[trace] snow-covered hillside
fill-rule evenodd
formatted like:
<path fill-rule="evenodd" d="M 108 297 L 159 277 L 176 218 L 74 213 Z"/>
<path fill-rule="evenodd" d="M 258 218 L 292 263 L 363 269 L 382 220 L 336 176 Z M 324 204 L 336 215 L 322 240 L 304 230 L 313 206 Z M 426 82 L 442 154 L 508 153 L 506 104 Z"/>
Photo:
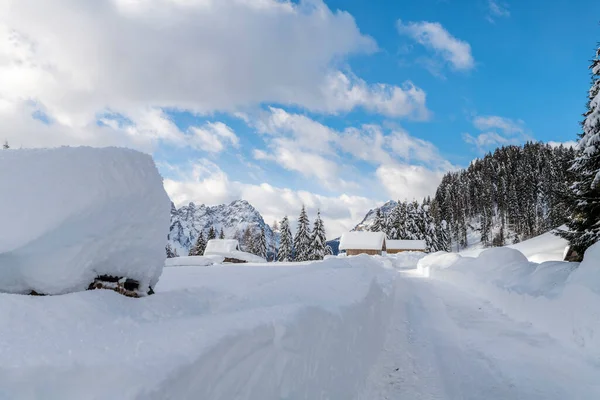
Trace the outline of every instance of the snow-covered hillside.
<path fill-rule="evenodd" d="M 191 247 L 197 239 L 199 231 L 203 231 L 205 235 L 211 227 L 215 228 L 218 234 L 222 228 L 226 238 L 239 238 L 248 227 L 257 231 L 263 227 L 268 244 L 272 242 L 275 235 L 271 228 L 263 219 L 260 213 L 250 204 L 244 200 L 237 200 L 227 205 L 208 206 L 191 203 L 178 209 L 172 205 L 171 216 L 171 223 L 169 235 L 169 241 L 173 249 L 177 250 L 178 254 L 182 256 L 187 255 Z"/>
<path fill-rule="evenodd" d="M 101 274 L 138 280 L 141 290 L 156 284 L 164 265 L 164 244 L 169 225 L 169 199 L 163 187 L 162 180 L 150 156 L 132 150 L 113 148 L 62 148 L 42 150 L 0 150 L 0 292 L 54 294 L 84 290 Z"/>
<path fill-rule="evenodd" d="M 369 210 L 361 222 L 355 226 L 354 230 L 359 231 L 366 230 L 370 230 L 371 226 L 372 226 L 376 216 L 377 210 L 381 210 L 386 217 L 390 215 L 392 211 L 397 204 L 397 202 L 393 200 L 388 201 L 380 207 Z"/>

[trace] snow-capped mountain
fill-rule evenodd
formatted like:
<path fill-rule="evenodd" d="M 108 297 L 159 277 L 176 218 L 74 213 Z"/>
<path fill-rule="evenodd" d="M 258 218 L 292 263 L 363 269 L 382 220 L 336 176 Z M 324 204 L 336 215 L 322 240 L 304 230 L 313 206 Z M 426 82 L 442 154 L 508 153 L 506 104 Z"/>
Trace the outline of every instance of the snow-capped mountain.
<path fill-rule="evenodd" d="M 169 237 L 169 241 L 173 249 L 177 250 L 179 255 L 187 255 L 190 248 L 196 240 L 201 229 L 206 236 L 211 227 L 214 227 L 218 235 L 222 228 L 226 238 L 240 238 L 248 226 L 256 232 L 264 227 L 267 243 L 272 243 L 275 236 L 270 226 L 266 224 L 260 213 L 250 204 L 244 200 L 236 200 L 231 203 L 214 206 L 198 205 L 191 203 L 178 209 L 173 204 L 171 211 L 171 223 Z"/>
<path fill-rule="evenodd" d="M 372 209 L 367 213 L 363 219 L 353 230 L 358 231 L 368 230 L 372 225 L 374 221 L 377 210 L 380 208 L 384 215 L 389 216 L 393 209 L 397 204 L 397 202 L 393 200 L 390 200 L 378 208 Z"/>

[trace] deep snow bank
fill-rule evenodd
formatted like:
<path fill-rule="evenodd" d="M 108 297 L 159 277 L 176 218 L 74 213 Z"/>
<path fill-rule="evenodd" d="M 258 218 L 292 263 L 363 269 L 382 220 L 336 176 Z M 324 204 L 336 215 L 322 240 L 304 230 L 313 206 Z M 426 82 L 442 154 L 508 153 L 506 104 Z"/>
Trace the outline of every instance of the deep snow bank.
<path fill-rule="evenodd" d="M 162 186 L 162 180 L 150 156 L 132 150 L 113 148 L 65 148 L 34 150 L 7 150 L 0 153 L 0 292 L 27 293 L 34 289 L 37 293 L 58 294 L 86 289 L 96 276 L 104 274 L 126 277 L 140 281 L 140 289 L 155 285 L 161 273 L 165 257 L 164 248 L 169 227 L 170 201 Z"/>
<path fill-rule="evenodd" d="M 593 356 L 600 357 L 600 243 L 596 243 L 586 253 L 582 264 L 553 261 L 538 264 L 530 261 L 519 251 L 508 248 L 498 248 L 486 250 L 475 258 L 440 252 L 428 256 L 419 261 L 418 268 L 424 275 L 451 282 L 489 301 L 512 318 L 530 323 L 554 337 Z"/>
<path fill-rule="evenodd" d="M 391 313 L 394 273 L 369 256 L 357 256 L 304 264 L 233 265 L 166 268 L 153 296 L 133 300 L 109 291 L 93 291 L 46 298 L 0 294 L 0 398 L 143 399 L 349 399 L 359 392 L 381 348 Z"/>
<path fill-rule="evenodd" d="M 510 245 L 506 247 L 518 250 L 522 253 L 531 261 L 539 263 L 547 261 L 563 261 L 565 250 L 569 242 L 551 232 L 547 232 L 543 234 L 521 242 L 516 244 Z M 465 249 L 459 253 L 463 256 L 476 257 L 486 249 L 480 247 Z M 556 229 L 562 229 L 565 227 L 560 227 Z"/>

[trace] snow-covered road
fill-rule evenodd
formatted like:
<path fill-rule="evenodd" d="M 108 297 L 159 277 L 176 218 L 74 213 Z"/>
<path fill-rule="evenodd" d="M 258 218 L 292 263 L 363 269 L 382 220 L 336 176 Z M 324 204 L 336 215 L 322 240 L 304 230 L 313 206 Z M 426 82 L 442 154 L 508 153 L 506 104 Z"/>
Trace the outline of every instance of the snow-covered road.
<path fill-rule="evenodd" d="M 490 304 L 446 282 L 421 277 L 413 270 L 399 272 L 396 286 L 393 316 L 382 353 L 369 379 L 366 390 L 359 398 L 372 400 L 379 399 L 410 400 L 431 399 L 472 400 L 489 399 L 600 399 L 600 362 L 585 358 L 528 325 L 515 322 L 501 313 Z"/>

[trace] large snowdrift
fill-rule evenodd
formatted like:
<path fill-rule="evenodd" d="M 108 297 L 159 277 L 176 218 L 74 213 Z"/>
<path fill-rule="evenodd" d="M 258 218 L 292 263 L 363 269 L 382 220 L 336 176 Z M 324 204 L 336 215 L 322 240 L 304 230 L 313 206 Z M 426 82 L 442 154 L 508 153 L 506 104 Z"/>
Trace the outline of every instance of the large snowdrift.
<path fill-rule="evenodd" d="M 394 272 L 383 268 L 380 262 L 367 256 L 357 256 L 304 264 L 233 265 L 166 268 L 153 296 L 133 300 L 109 291 L 90 291 L 52 297 L 17 296 L 0 293 L 0 398 L 121 399 L 142 399 L 349 399 L 359 392 L 380 352 L 391 314 Z"/>
<path fill-rule="evenodd" d="M 563 261 L 565 250 L 568 245 L 568 241 L 550 232 L 543 234 L 513 245 L 506 246 L 506 247 L 518 250 L 526 256 L 531 261 L 539 263 L 547 261 Z M 485 250 L 479 242 L 475 247 L 464 250 L 460 252 L 461 256 L 476 257 Z M 563 229 L 562 226 L 557 229 Z"/>
<path fill-rule="evenodd" d="M 165 256 L 164 248 L 169 227 L 170 201 L 162 186 L 162 180 L 150 156 L 132 150 L 113 148 L 63 148 L 43 150 L 4 150 L 0 154 L 0 292 L 28 293 L 32 290 L 44 294 L 58 294 L 83 290 L 100 274 L 131 278 L 139 281 L 141 290 L 155 285 L 162 271 Z"/>
<path fill-rule="evenodd" d="M 545 262 L 538 264 L 530 261 L 519 251 L 509 248 L 495 248 L 484 251 L 476 258 L 441 252 L 430 255 L 419 261 L 418 268 L 424 275 L 451 282 L 489 301 L 508 315 L 517 320 L 530 323 L 554 337 L 592 356 L 600 357 L 600 242 L 588 249 L 581 264 L 556 261 Z"/>

